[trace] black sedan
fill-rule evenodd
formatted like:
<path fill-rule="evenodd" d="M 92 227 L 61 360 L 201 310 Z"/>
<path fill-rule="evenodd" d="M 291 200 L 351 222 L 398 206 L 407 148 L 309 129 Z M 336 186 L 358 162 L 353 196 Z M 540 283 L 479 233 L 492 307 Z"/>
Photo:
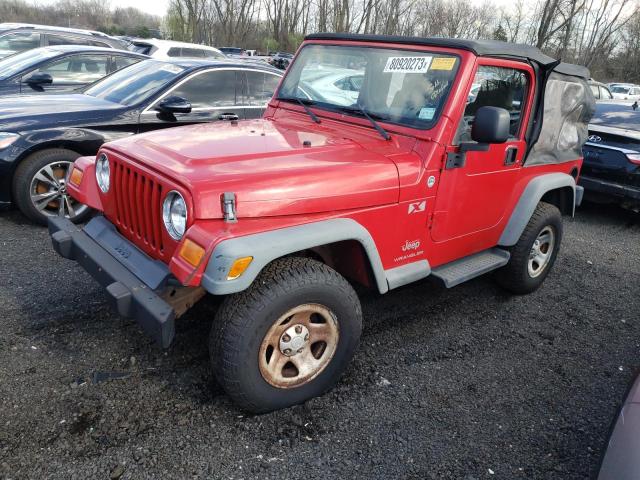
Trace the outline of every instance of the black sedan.
<path fill-rule="evenodd" d="M 589 126 L 589 138 L 583 149 L 584 162 L 579 183 L 585 188 L 586 198 L 598 201 L 613 202 L 634 210 L 640 210 L 640 110 L 637 103 L 608 101 L 597 104 L 595 114 Z"/>
<path fill-rule="evenodd" d="M 6 57 L 0 60 L 0 95 L 44 93 L 58 93 L 80 89 L 103 78 L 108 75 L 120 69 L 138 62 L 149 57 L 137 53 L 98 47 L 71 45 L 60 45 L 62 46 L 37 48 Z"/>
<path fill-rule="evenodd" d="M 149 59 L 121 70 L 92 85 L 82 93 L 40 96 L 32 95 L 0 98 L 0 205 L 14 202 L 28 218 L 44 224 L 49 215 L 64 215 L 79 222 L 89 214 L 88 207 L 76 203 L 65 191 L 65 178 L 68 167 L 79 156 L 94 155 L 104 142 L 127 135 L 178 125 L 260 117 L 279 82 L 282 73 L 266 65 L 227 60 L 178 60 L 167 62 Z"/>

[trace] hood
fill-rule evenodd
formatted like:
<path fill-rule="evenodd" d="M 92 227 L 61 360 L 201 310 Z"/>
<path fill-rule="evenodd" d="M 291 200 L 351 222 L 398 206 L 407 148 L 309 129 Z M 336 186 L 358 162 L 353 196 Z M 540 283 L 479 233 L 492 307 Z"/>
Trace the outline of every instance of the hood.
<path fill-rule="evenodd" d="M 306 124 L 287 125 L 281 122 L 261 119 L 234 124 L 223 122 L 168 129 L 135 136 L 109 143 L 106 147 L 129 157 L 157 171 L 188 189 L 192 197 L 195 218 L 221 218 L 220 195 L 225 192 L 236 193 L 238 217 L 257 217 L 302 214 L 342 210 L 387 204 L 398 202 L 399 189 L 398 172 L 394 162 L 370 146 L 391 143 L 365 134 L 360 138 L 350 134 L 348 139 L 338 131 L 319 125 L 314 130 Z"/>
<path fill-rule="evenodd" d="M 127 109 L 121 105 L 84 94 L 67 94 L 63 95 L 55 94 L 39 95 L 31 95 L 9 96 L 0 98 L 0 131 L 22 132 L 53 127 L 70 126 L 81 126 L 87 123 L 92 123 L 104 117 L 112 117 L 115 111 Z"/>

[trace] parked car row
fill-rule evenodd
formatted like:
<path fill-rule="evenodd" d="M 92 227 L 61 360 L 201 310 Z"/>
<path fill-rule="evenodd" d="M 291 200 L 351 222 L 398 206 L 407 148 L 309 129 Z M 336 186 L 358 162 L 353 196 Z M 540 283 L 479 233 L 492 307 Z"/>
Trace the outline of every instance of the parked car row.
<path fill-rule="evenodd" d="M 207 60 L 174 59 L 166 61 L 140 58 L 139 54 L 132 53 L 124 58 L 135 62 L 78 92 L 44 96 L 38 93 L 0 97 L 0 204 L 15 203 L 29 219 L 45 224 L 48 216 L 62 214 L 76 221 L 84 220 L 90 211 L 67 194 L 65 185 L 68 168 L 80 155 L 94 155 L 103 142 L 155 129 L 187 124 L 259 118 L 281 79 L 280 71 L 268 66 L 224 59 L 211 61 Z M 23 88 L 22 82 L 14 82 L 18 87 Z"/>
<path fill-rule="evenodd" d="M 612 95 L 613 99 L 626 100 L 640 100 L 640 86 L 635 84 L 627 83 L 609 83 L 608 86 Z"/>
<path fill-rule="evenodd" d="M 36 48 L 45 46 L 80 45 L 120 49 L 126 49 L 126 43 L 100 32 L 87 30 L 18 23 L 0 23 L 0 58 Z"/>

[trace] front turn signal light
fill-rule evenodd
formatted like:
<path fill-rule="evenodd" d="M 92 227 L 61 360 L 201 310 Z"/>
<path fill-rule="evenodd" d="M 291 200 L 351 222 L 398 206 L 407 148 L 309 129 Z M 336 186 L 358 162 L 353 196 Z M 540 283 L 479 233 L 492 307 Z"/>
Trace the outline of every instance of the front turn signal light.
<path fill-rule="evenodd" d="M 69 178 L 69 181 L 73 184 L 77 186 L 80 186 L 83 176 L 83 171 L 78 168 L 74 167 Z"/>
<path fill-rule="evenodd" d="M 246 270 L 249 266 L 253 259 L 252 255 L 245 257 L 239 258 L 235 260 L 230 269 L 226 280 L 234 280 L 240 277 Z"/>
<path fill-rule="evenodd" d="M 205 253 L 205 249 L 193 241 L 187 238 L 183 243 L 181 247 L 179 252 L 179 256 L 192 266 L 197 267 L 200 263 Z"/>

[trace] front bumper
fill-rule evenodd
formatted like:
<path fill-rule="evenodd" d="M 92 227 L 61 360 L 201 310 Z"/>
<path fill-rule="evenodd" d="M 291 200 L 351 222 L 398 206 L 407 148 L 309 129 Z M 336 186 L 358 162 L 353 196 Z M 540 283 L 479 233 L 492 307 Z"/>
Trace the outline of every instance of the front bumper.
<path fill-rule="evenodd" d="M 122 316 L 134 318 L 148 334 L 164 348 L 171 344 L 175 333 L 175 313 L 172 307 L 159 296 L 165 287 L 171 275 L 166 265 L 150 258 L 117 232 L 114 226 L 103 217 L 95 217 L 82 230 L 66 218 L 52 216 L 49 220 L 49 228 L 54 250 L 63 257 L 77 262 L 95 279 L 105 287 L 116 309 Z"/>

